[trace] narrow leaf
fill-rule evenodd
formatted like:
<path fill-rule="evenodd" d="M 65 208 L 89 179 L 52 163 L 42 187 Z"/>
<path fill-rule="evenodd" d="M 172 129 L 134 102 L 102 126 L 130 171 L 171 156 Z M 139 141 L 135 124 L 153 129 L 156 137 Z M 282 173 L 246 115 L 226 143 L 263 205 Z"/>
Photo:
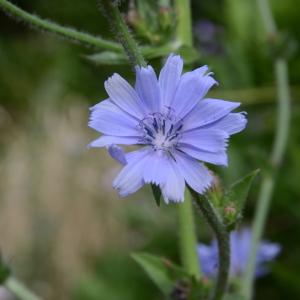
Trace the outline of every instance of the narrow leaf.
<path fill-rule="evenodd" d="M 224 300 L 246 300 L 244 297 L 238 294 L 227 294 L 224 296 Z"/>
<path fill-rule="evenodd" d="M 104 52 L 97 53 L 90 55 L 85 56 L 86 59 L 90 61 L 96 65 L 121 65 L 128 64 L 128 62 L 127 58 L 124 53 L 121 53 L 109 51 L 102 51 Z"/>
<path fill-rule="evenodd" d="M 168 296 L 172 291 L 177 281 L 180 279 L 190 277 L 185 272 L 185 271 L 178 266 L 175 265 L 171 262 L 163 258 L 159 257 L 146 253 L 133 253 L 132 257 L 144 270 L 149 276 L 152 280 L 163 293 Z"/>

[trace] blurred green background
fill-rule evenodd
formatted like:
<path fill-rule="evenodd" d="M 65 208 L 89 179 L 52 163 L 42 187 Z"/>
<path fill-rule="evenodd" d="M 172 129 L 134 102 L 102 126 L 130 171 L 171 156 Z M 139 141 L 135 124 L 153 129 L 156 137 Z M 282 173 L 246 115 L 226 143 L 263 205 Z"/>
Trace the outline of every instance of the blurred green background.
<path fill-rule="evenodd" d="M 98 135 L 87 127 L 88 107 L 105 98 L 103 82 L 112 72 L 118 72 L 133 83 L 134 75 L 129 66 L 95 65 L 86 59 L 84 55 L 93 54 L 92 50 L 59 38 L 33 30 L 0 12 L 0 252 L 7 257 L 17 276 L 45 299 L 69 299 L 84 300 L 107 299 L 113 300 L 124 299 L 163 299 L 158 290 L 129 256 L 131 252 L 141 250 L 168 257 L 179 263 L 176 205 L 156 207 L 149 189 L 145 188 L 129 199 L 120 200 L 111 187 L 111 181 L 121 168 L 102 150 L 87 150 L 86 145 Z M 276 120 L 276 92 L 272 60 L 274 55 L 267 45 L 258 13 L 252 0 L 226 0 L 196 1 L 192 2 L 194 40 L 200 58 L 193 65 L 208 64 L 221 84 L 210 92 L 211 96 L 242 102 L 242 109 L 248 112 L 249 124 L 245 133 L 232 137 L 229 154 L 230 167 L 216 169 L 226 184 L 256 168 L 265 167 L 269 157 Z M 264 237 L 282 244 L 282 252 L 272 267 L 272 272 L 256 282 L 256 299 L 300 299 L 300 173 L 300 101 L 300 57 L 297 45 L 300 40 L 298 0 L 271 0 L 272 8 L 278 27 L 283 31 L 283 41 L 279 51 L 288 58 L 292 100 L 292 125 L 288 148 L 277 182 Z M 94 1 L 48 0 L 15 1 L 20 7 L 49 19 L 89 32 L 111 38 L 106 21 L 96 9 Z M 162 44 L 173 38 L 171 25 L 162 37 L 154 25 L 146 32 L 139 32 L 140 43 Z M 244 223 L 249 224 L 253 215 L 260 180 L 256 180 L 248 201 Z M 196 225 L 201 241 L 209 241 L 212 235 L 199 217 Z M 162 59 L 150 61 L 159 69 Z M 154 8 L 156 1 L 143 1 Z M 149 18 L 157 19 L 156 10 Z"/>

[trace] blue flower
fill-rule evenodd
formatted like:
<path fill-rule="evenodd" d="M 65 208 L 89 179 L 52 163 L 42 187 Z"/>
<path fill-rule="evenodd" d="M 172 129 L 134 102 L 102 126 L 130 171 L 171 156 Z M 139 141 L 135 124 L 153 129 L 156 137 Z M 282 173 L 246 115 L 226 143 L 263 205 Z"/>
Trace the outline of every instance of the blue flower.
<path fill-rule="evenodd" d="M 247 122 L 244 113 L 231 113 L 234 109 L 238 107 L 240 103 L 209 98 L 205 98 L 208 91 L 216 82 L 206 66 L 201 67 L 193 71 L 182 74 L 183 62 L 180 56 L 170 54 L 158 77 L 151 66 L 143 67 L 136 67 L 136 82 L 134 88 L 118 74 L 114 74 L 104 83 L 109 98 L 92 107 L 89 126 L 104 135 L 90 143 L 90 147 L 107 147 L 111 156 L 125 166 L 114 181 L 113 186 L 123 198 L 135 192 L 145 184 L 154 184 L 160 187 L 163 196 L 166 203 L 183 201 L 184 197 L 185 182 L 198 193 L 202 193 L 212 184 L 212 176 L 202 162 L 211 163 L 217 165 L 227 165 L 227 156 L 226 149 L 229 136 L 243 130 Z M 125 154 L 119 145 L 141 145 L 139 149 Z"/>
<path fill-rule="evenodd" d="M 232 231 L 230 234 L 231 260 L 230 269 L 230 277 L 237 277 L 241 275 L 245 272 L 250 253 L 251 243 L 251 238 L 252 234 L 250 228 L 245 228 L 239 231 Z M 218 252 L 216 240 L 213 240 L 210 246 L 201 243 L 198 247 L 198 253 L 203 273 L 208 277 L 216 277 L 218 266 Z M 281 249 L 279 244 L 262 241 L 258 249 L 256 260 L 255 272 L 256 278 L 266 274 L 268 270 L 266 263 L 272 261 L 280 253 Z"/>

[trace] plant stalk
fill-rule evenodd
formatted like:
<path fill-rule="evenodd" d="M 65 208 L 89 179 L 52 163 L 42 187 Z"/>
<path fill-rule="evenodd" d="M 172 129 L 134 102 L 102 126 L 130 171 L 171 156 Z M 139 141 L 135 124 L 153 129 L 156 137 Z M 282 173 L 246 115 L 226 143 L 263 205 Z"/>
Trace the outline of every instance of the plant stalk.
<path fill-rule="evenodd" d="M 258 203 L 256 208 L 252 230 L 252 241 L 249 258 L 245 274 L 242 283 L 242 292 L 246 300 L 252 299 L 253 295 L 253 289 L 257 251 L 259 245 L 262 238 L 263 232 L 271 202 L 277 174 L 280 168 L 286 149 L 289 133 L 291 109 L 290 106 L 290 91 L 288 79 L 288 68 L 286 60 L 284 58 L 278 57 L 274 63 L 274 67 L 277 89 L 277 100 L 278 104 L 277 113 L 277 120 L 275 136 L 271 154 L 270 162 L 273 168 L 272 173 L 266 173 L 264 176 L 258 197 Z M 266 30 L 267 38 L 276 37 L 277 33 L 276 25 L 269 5 L 268 0 L 257 0 L 257 5 L 259 10 Z"/>
<path fill-rule="evenodd" d="M 177 39 L 179 40 L 180 44 L 183 44 L 188 46 L 192 46 L 193 42 L 192 35 L 192 26 L 191 9 L 191 5 L 190 0 L 175 0 L 175 5 L 177 20 L 177 29 L 176 27 L 177 35 Z"/>
<path fill-rule="evenodd" d="M 216 237 L 218 245 L 218 272 L 217 279 L 215 287 L 211 296 L 211 300 L 222 300 L 226 291 L 229 273 L 230 263 L 230 242 L 229 233 L 226 228 L 221 218 L 210 202 L 206 197 L 201 197 L 194 191 L 190 188 L 191 193 L 195 203 L 201 212 L 203 216 L 213 231 Z"/>
<path fill-rule="evenodd" d="M 6 0 L 0 0 L 0 9 L 1 9 L 10 16 L 22 21 L 26 22 L 28 24 L 44 31 L 50 32 L 71 40 L 76 41 L 88 46 L 101 49 L 105 49 L 115 51 L 122 51 L 122 48 L 119 44 L 112 41 L 106 40 L 100 37 L 97 37 L 90 34 L 81 32 L 71 28 L 56 24 L 52 21 L 41 19 L 39 16 L 31 14 L 27 12 Z"/>
<path fill-rule="evenodd" d="M 106 0 L 100 0 L 97 2 L 100 9 L 109 22 L 112 30 L 117 39 L 122 45 L 130 61 L 134 67 L 138 65 L 145 67 L 147 65 L 141 52 L 136 42 L 132 36 L 127 25 L 126 24 L 119 10 L 118 5 L 118 1 Z"/>
<path fill-rule="evenodd" d="M 178 209 L 179 229 L 179 241 L 181 256 L 182 263 L 184 268 L 192 275 L 193 275 L 197 278 L 201 277 L 200 276 L 200 264 L 197 251 L 197 241 L 195 225 L 194 217 L 191 198 L 190 194 L 187 189 L 185 192 L 185 197 L 184 202 L 180 204 Z"/>
<path fill-rule="evenodd" d="M 188 272 L 196 276 L 200 276 L 201 270 L 200 262 L 198 258 L 197 247 L 197 238 L 196 234 L 194 216 L 191 198 L 189 193 L 186 190 L 184 203 L 183 203 L 178 206 L 179 228 L 179 234 L 180 232 L 179 240 L 181 256 L 182 263 Z M 191 17 L 191 13 L 190 0 L 175 0 L 175 6 L 177 19 L 176 32 L 177 39 L 179 42 L 179 44 L 184 44 L 192 47 L 192 36 Z"/>
<path fill-rule="evenodd" d="M 15 295 L 18 299 L 23 300 L 42 300 L 32 292 L 20 282 L 15 278 L 11 276 L 6 280 L 4 284 L 7 289 Z"/>
<path fill-rule="evenodd" d="M 82 44 L 84 46 L 93 48 L 97 49 L 106 50 L 117 52 L 123 52 L 123 48 L 120 44 L 113 41 L 108 40 L 98 36 L 94 36 L 88 33 L 82 32 L 72 28 L 60 25 L 52 21 L 41 18 L 39 16 L 29 13 L 10 2 L 6 0 L 0 0 L 0 10 L 3 10 L 7 15 L 23 22 L 32 27 L 34 27 L 37 29 L 57 35 L 74 42 Z M 153 57 L 164 56 L 171 52 L 176 50 L 176 45 L 170 44 L 157 47 L 153 47 L 149 46 L 141 47 L 141 51 L 144 56 L 149 58 Z"/>

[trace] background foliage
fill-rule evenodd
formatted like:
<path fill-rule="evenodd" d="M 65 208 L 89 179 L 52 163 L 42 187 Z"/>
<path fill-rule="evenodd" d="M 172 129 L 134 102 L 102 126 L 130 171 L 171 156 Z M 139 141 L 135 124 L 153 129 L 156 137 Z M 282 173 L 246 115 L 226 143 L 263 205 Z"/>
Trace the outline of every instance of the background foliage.
<path fill-rule="evenodd" d="M 111 188 L 111 180 L 120 168 L 101 150 L 86 150 L 85 146 L 96 136 L 87 127 L 88 107 L 105 97 L 103 82 L 109 75 L 116 71 L 133 81 L 133 74 L 129 66 L 95 65 L 84 57 L 93 54 L 93 50 L 35 31 L 16 22 L 0 12 L 0 226 L 1 250 L 13 266 L 17 275 L 38 293 L 49 299 L 158 299 L 162 297 L 157 289 L 129 256 L 132 251 L 144 250 L 178 260 L 175 206 L 156 208 L 148 190 L 144 189 L 130 199 L 120 200 Z M 212 1 L 193 1 L 194 41 L 200 58 L 195 64 L 208 64 L 221 85 L 211 92 L 211 96 L 243 102 L 242 108 L 248 112 L 249 125 L 245 133 L 233 138 L 230 147 L 230 165 L 228 169 L 216 168 L 227 184 L 254 169 L 265 166 L 273 136 L 275 121 L 275 96 L 272 63 L 272 53 L 264 40 L 260 22 L 253 1 L 216 0 Z M 299 21 L 300 13 L 296 8 L 298 0 L 272 0 L 271 4 L 278 26 L 282 30 L 283 42 L 277 49 L 289 57 L 290 77 L 293 103 L 292 129 L 286 156 L 277 183 L 265 235 L 269 239 L 281 243 L 283 250 L 277 261 L 272 266 L 272 273 L 257 282 L 256 299 L 296 299 L 300 297 L 299 277 L 300 271 L 299 253 L 300 249 L 300 191 L 299 186 L 300 174 L 300 106 L 300 58 L 297 46 L 300 39 Z M 62 0 L 42 1 L 37 0 L 25 1 L 13 1 L 27 10 L 64 24 L 106 37 L 111 37 L 106 21 L 96 10 L 94 2 Z M 172 33 L 168 31 L 161 38 L 149 40 L 158 29 L 154 27 L 148 36 L 142 31 L 138 35 L 141 43 L 148 42 L 159 45 L 172 38 Z M 254 184 L 246 210 L 245 223 L 251 222 L 259 179 Z M 202 222 L 198 220 L 199 237 L 208 242 L 211 236 Z M 158 69 L 161 59 L 151 61 Z M 156 4 L 149 0 L 150 8 Z"/>

